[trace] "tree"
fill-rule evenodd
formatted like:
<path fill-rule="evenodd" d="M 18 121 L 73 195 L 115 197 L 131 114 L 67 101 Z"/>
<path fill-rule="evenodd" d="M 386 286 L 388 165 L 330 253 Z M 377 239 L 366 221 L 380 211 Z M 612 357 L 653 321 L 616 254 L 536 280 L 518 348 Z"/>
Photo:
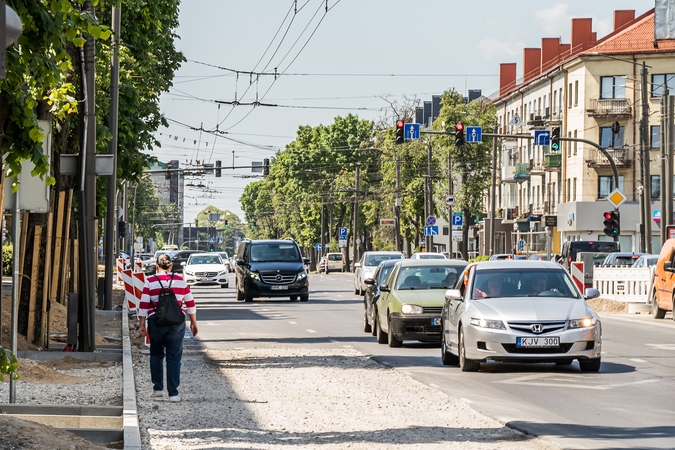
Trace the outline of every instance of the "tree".
<path fill-rule="evenodd" d="M 197 214 L 194 221 L 199 224 L 199 227 L 206 227 L 214 229 L 214 235 L 212 236 L 207 233 L 201 233 L 198 238 L 201 241 L 206 242 L 209 238 L 213 237 L 217 243 L 215 247 L 221 251 L 226 251 L 230 253 L 234 253 L 234 237 L 242 235 L 243 225 L 238 216 L 230 211 L 219 209 L 210 204 Z M 213 214 L 218 214 L 218 220 L 210 220 Z M 227 226 L 224 224 L 227 220 Z M 222 243 L 219 242 L 222 237 Z"/>

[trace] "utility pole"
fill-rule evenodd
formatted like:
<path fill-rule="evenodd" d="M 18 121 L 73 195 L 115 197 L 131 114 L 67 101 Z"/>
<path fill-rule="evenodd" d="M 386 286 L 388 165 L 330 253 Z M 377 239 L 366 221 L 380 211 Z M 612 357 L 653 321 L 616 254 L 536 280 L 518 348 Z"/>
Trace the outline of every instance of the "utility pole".
<path fill-rule="evenodd" d="M 661 98 L 660 147 L 660 158 L 661 162 L 660 171 L 661 195 L 660 193 L 662 215 L 661 216 L 662 223 L 660 229 L 660 241 L 662 246 L 667 238 L 665 223 L 667 198 L 667 181 L 668 167 L 670 163 L 667 157 L 668 151 L 668 133 L 667 122 L 669 101 L 668 103 L 669 91 L 666 85 L 664 87 Z M 644 212 L 644 208 L 641 209 L 641 246 L 640 250 L 644 252 L 645 246 L 645 240 L 643 224 L 645 223 Z M 641 196 L 641 206 L 645 199 Z M 643 191 L 648 187 L 643 184 Z"/>
<path fill-rule="evenodd" d="M 497 136 L 493 136 L 492 155 L 492 168 L 491 191 L 490 221 L 489 246 L 489 255 L 494 254 L 495 230 L 495 220 L 496 198 L 496 181 L 497 159 Z M 498 123 L 495 123 L 494 133 L 496 134 L 498 129 Z"/>
<path fill-rule="evenodd" d="M 429 139 L 427 151 L 427 155 L 428 161 L 427 160 L 426 195 L 426 200 L 427 210 L 425 216 L 425 224 L 426 222 L 426 217 L 433 215 L 433 203 L 432 198 L 433 194 L 432 171 L 432 147 L 431 142 Z M 433 248 L 433 236 L 430 235 L 425 237 L 425 248 L 427 252 L 431 252 Z"/>
<path fill-rule="evenodd" d="M 667 134 L 667 139 L 665 149 L 665 157 L 662 164 L 666 166 L 665 190 L 663 197 L 662 208 L 661 229 L 666 230 L 668 226 L 673 224 L 673 178 L 674 174 L 673 167 L 673 146 L 675 142 L 675 136 L 673 132 L 675 107 L 675 97 L 669 95 L 667 98 L 668 103 L 667 114 L 665 121 L 665 126 Z"/>
<path fill-rule="evenodd" d="M 453 229 L 452 219 L 453 211 L 452 204 L 448 204 L 448 252 L 451 259 L 453 256 L 453 239 L 452 241 Z M 452 157 L 450 147 L 448 147 L 448 191 L 449 195 L 453 195 L 452 169 Z"/>
<path fill-rule="evenodd" d="M 359 259 L 358 254 L 358 246 L 359 242 L 358 235 L 358 215 L 359 207 L 358 208 L 359 198 L 358 200 L 359 189 L 360 165 L 358 163 L 356 166 L 355 179 L 355 192 L 354 211 L 354 215 L 353 248 L 353 261 L 352 268 Z"/>
<path fill-rule="evenodd" d="M 321 201 L 322 199 L 321 208 L 321 240 L 320 238 L 321 249 L 319 253 L 319 262 L 321 257 L 325 252 L 325 225 L 324 227 L 325 221 L 324 215 L 325 207 L 325 199 L 322 192 L 322 196 Z"/>
<path fill-rule="evenodd" d="M 400 155 L 397 154 L 396 159 L 396 192 L 395 215 L 396 221 L 395 230 L 395 234 L 396 250 L 401 252 L 401 241 L 400 218 L 400 208 L 401 204 L 400 187 L 400 166 L 401 162 Z"/>
<path fill-rule="evenodd" d="M 647 71 L 646 63 L 643 61 L 641 72 L 641 93 L 642 111 L 640 143 L 640 150 L 642 166 L 642 183 L 643 187 L 642 196 L 642 202 L 644 218 L 644 232 L 645 252 L 651 254 L 652 252 L 651 204 L 651 190 L 649 160 L 649 146 L 648 142 L 649 128 L 649 109 Z M 618 189 L 618 182 L 615 188 Z"/>

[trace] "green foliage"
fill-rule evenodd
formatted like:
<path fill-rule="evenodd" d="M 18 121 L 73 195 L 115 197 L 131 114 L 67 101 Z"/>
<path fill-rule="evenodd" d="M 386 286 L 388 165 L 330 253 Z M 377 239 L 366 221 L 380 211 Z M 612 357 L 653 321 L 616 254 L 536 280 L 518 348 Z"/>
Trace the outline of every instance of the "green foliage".
<path fill-rule="evenodd" d="M 4 380 L 3 374 L 8 374 L 13 373 L 13 380 L 18 380 L 20 376 L 16 373 L 19 367 L 19 362 L 16 356 L 8 349 L 4 347 L 0 346 L 0 381 Z"/>
<path fill-rule="evenodd" d="M 13 247 L 12 243 L 6 243 L 2 245 L 2 276 L 12 276 L 13 260 Z"/>
<path fill-rule="evenodd" d="M 488 255 L 480 255 L 476 257 L 469 259 L 469 262 L 476 262 L 485 261 L 489 260 L 490 256 Z"/>

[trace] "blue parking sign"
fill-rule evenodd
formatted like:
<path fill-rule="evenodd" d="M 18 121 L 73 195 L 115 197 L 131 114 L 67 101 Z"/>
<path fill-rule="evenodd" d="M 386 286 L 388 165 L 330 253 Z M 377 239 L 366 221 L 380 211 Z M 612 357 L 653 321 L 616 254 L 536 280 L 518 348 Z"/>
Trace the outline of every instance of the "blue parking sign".
<path fill-rule="evenodd" d="M 340 227 L 339 230 L 339 235 L 338 239 L 341 240 L 346 240 L 348 235 L 348 228 L 344 227 Z"/>

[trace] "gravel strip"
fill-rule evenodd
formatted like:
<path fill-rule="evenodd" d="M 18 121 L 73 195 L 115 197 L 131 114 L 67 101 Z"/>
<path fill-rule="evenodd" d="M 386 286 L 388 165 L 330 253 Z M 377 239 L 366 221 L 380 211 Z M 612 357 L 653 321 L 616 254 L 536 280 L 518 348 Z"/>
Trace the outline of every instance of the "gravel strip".
<path fill-rule="evenodd" d="M 474 411 L 464 403 L 416 381 L 397 371 L 383 366 L 354 350 L 277 348 L 230 351 L 185 351 L 183 359 L 181 395 L 183 402 L 175 404 L 150 398 L 149 356 L 141 354 L 136 346 L 133 350 L 135 376 L 138 393 L 137 400 L 143 447 L 150 449 L 186 449 L 219 448 L 275 449 L 291 446 L 295 449 L 385 449 L 394 447 L 405 449 L 552 449 L 557 447 L 518 432 Z"/>

